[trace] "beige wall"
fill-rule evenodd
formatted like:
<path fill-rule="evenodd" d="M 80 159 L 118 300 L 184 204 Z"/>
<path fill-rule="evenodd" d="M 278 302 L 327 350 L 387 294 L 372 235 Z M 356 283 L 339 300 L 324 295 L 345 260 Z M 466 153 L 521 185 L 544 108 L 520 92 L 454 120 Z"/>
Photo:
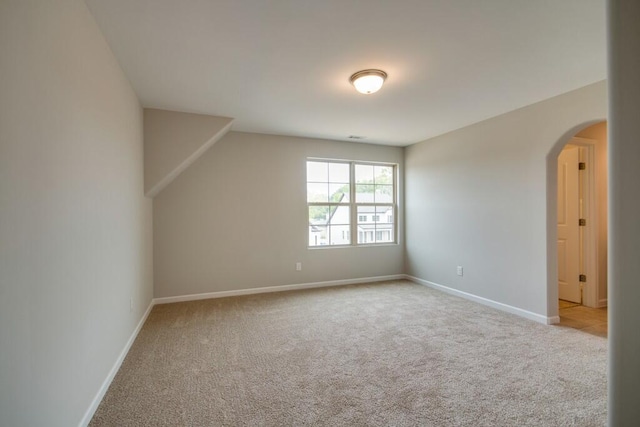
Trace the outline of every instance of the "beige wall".
<path fill-rule="evenodd" d="M 640 418 L 639 398 L 640 394 L 640 285 L 640 200 L 638 187 L 640 182 L 640 85 L 638 79 L 640 72 L 640 4 L 637 0 L 608 0 L 608 38 L 609 111 L 610 115 L 609 126 L 609 302 L 608 402 L 607 407 L 609 427 L 636 427 Z"/>
<path fill-rule="evenodd" d="M 230 132 L 154 199 L 154 245 L 155 297 L 163 297 L 260 287 L 400 274 L 403 270 L 403 246 L 397 245 L 376 247 L 307 249 L 306 157 L 317 157 L 392 162 L 400 164 L 400 179 L 402 175 L 403 148 L 279 136 Z M 295 262 L 302 262 L 302 272 L 295 271 Z"/>
<path fill-rule="evenodd" d="M 579 137 L 591 139 L 596 141 L 595 175 L 596 175 L 595 189 L 597 216 L 597 228 L 598 250 L 597 257 L 598 269 L 598 306 L 605 306 L 607 302 L 607 217 L 608 180 L 607 165 L 607 126 L 606 122 L 602 122 L 595 125 L 588 127 L 575 136 Z"/>
<path fill-rule="evenodd" d="M 149 197 L 153 197 L 162 190 L 183 171 L 187 169 L 199 156 L 221 138 L 230 129 L 233 119 L 229 118 L 154 109 L 144 109 L 144 162 L 145 194 Z"/>
<path fill-rule="evenodd" d="M 405 151 L 406 243 L 406 273 L 419 278 L 544 316 L 553 316 L 554 305 L 557 314 L 557 274 L 552 274 L 556 283 L 555 297 L 548 289 L 548 272 L 555 268 L 554 245 L 547 245 L 548 223 L 553 225 L 548 232 L 556 228 L 554 208 L 548 211 L 547 198 L 555 200 L 557 175 L 554 170 L 548 170 L 548 158 L 552 157 L 557 169 L 557 155 L 564 144 L 586 123 L 606 117 L 606 84 L 601 82 L 476 124 L 408 147 Z M 457 265 L 464 266 L 464 277 L 456 276 Z"/>
<path fill-rule="evenodd" d="M 143 197 L 142 108 L 82 0 L 35 1 L 9 0 L 0 2 L 0 226 L 0 426 L 77 426 L 152 299 L 151 202 Z M 128 307 L 133 297 L 133 311 Z"/>

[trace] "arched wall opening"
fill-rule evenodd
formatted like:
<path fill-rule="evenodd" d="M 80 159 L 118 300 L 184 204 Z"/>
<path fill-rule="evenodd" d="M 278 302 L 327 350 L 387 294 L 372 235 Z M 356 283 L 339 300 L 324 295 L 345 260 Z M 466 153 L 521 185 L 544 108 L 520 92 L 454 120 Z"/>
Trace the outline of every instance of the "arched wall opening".
<path fill-rule="evenodd" d="M 547 210 L 547 314 L 554 324 L 559 321 L 558 308 L 558 301 L 559 297 L 558 290 L 558 224 L 558 157 L 564 148 L 572 139 L 593 127 L 597 125 L 606 124 L 606 119 L 602 119 L 587 121 L 572 128 L 562 135 L 551 148 L 546 158 L 547 186 L 546 190 Z M 606 268 L 604 274 L 604 282 L 606 287 Z M 599 301 L 600 304 L 606 304 L 606 298 L 604 302 Z M 606 245 L 601 249 L 606 250 Z M 604 258 L 606 264 L 606 252 Z M 604 220 L 606 225 L 606 214 Z"/>

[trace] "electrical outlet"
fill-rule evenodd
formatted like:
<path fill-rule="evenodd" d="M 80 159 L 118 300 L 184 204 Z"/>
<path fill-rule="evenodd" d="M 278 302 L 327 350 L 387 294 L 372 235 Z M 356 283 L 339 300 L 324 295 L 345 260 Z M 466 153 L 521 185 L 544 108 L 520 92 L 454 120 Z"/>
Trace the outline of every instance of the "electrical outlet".
<path fill-rule="evenodd" d="M 302 264 L 301 262 L 297 262 L 296 265 L 296 271 L 301 271 L 302 269 Z"/>
<path fill-rule="evenodd" d="M 461 266 L 457 266 L 457 270 L 456 271 L 458 276 L 463 276 L 463 267 Z"/>

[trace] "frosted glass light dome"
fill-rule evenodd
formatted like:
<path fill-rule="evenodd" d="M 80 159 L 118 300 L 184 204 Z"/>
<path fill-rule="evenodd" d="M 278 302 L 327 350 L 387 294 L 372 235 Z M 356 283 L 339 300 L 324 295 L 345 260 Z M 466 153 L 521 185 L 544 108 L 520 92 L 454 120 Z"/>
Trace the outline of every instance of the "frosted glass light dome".
<path fill-rule="evenodd" d="M 354 86 L 358 92 L 365 94 L 371 94 L 377 92 L 382 86 L 387 76 L 387 75 L 384 71 L 371 69 L 369 70 L 364 70 L 357 72 L 351 76 L 350 81 Z"/>

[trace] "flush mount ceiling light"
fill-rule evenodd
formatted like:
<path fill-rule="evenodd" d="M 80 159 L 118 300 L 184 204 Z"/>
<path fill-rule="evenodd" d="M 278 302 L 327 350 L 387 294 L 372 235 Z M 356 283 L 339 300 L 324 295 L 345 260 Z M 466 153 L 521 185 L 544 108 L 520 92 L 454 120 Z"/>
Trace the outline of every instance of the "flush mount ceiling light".
<path fill-rule="evenodd" d="M 387 76 L 387 75 L 384 71 L 375 69 L 369 69 L 356 72 L 350 77 L 350 81 L 354 86 L 358 92 L 365 94 L 371 94 L 377 92 L 382 86 Z"/>

